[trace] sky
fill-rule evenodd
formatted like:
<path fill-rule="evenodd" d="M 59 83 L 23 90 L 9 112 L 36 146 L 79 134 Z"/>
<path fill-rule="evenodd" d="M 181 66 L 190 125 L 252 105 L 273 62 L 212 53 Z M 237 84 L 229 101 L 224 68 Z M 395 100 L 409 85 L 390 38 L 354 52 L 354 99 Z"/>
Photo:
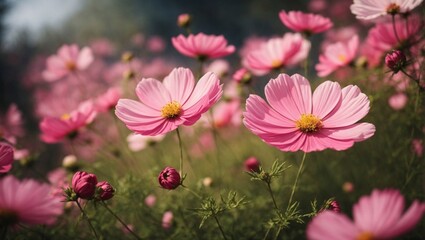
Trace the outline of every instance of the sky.
<path fill-rule="evenodd" d="M 37 40 L 41 32 L 40 30 L 44 27 L 56 28 L 61 26 L 61 24 L 65 22 L 65 20 L 78 10 L 82 5 L 83 0 L 71 0 L 67 1 L 61 0 L 7 0 L 9 8 L 3 21 L 5 27 L 4 42 L 6 48 L 12 44 L 20 31 L 27 29 L 31 40 Z"/>

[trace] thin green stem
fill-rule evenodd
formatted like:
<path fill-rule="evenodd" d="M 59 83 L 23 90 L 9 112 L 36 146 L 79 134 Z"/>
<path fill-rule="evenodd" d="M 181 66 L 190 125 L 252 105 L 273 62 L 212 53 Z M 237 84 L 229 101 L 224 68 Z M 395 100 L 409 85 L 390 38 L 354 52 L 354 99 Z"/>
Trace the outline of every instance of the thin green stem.
<path fill-rule="evenodd" d="M 275 208 L 280 218 L 281 218 L 280 210 L 277 204 L 273 193 L 270 185 L 270 182 L 265 182 L 267 183 L 268 191 L 271 197 Z"/>
<path fill-rule="evenodd" d="M 83 209 L 77 199 L 76 201 L 75 201 L 77 205 L 82 213 L 84 217 L 87 221 L 92 231 L 95 236 L 96 239 L 100 239 L 99 238 L 95 230 L 93 225 L 92 225 L 91 221 Z"/>
<path fill-rule="evenodd" d="M 395 16 L 395 14 L 392 14 L 392 24 L 394 33 L 399 44 L 401 44 L 401 42 L 396 29 Z"/>
<path fill-rule="evenodd" d="M 271 228 L 268 228 L 265 234 L 265 235 L 262 240 L 266 240 L 271 230 Z"/>
<path fill-rule="evenodd" d="M 200 195 L 189 188 L 185 187 L 187 186 L 182 185 L 183 189 L 184 189 L 189 192 L 193 194 L 195 196 L 201 200 L 202 200 L 202 197 Z"/>
<path fill-rule="evenodd" d="M 417 83 L 419 88 L 421 87 L 420 84 L 419 79 L 417 79 L 413 76 L 408 73 L 403 69 L 400 70 L 400 71 L 412 80 L 416 82 Z"/>
<path fill-rule="evenodd" d="M 214 218 L 216 222 L 221 233 L 224 240 L 227 240 L 227 238 L 218 219 L 216 215 L 214 215 Z"/>
<path fill-rule="evenodd" d="M 121 219 L 109 208 L 105 202 L 101 202 L 103 203 L 102 205 L 106 208 L 108 212 L 112 215 L 127 229 L 135 238 L 139 240 L 143 238 L 140 237 L 130 229 L 126 223 Z"/>
<path fill-rule="evenodd" d="M 178 138 L 180 151 L 180 176 L 183 177 L 183 150 L 181 136 L 179 130 L 179 128 L 176 129 L 176 130 Z"/>
<path fill-rule="evenodd" d="M 274 239 L 277 240 L 282 229 L 280 226 L 277 231 Z"/>
<path fill-rule="evenodd" d="M 292 188 L 292 189 L 288 203 L 287 209 L 289 209 L 291 205 L 292 201 L 295 191 L 296 188 L 298 183 L 299 178 L 303 168 L 306 157 L 306 152 L 304 152 L 301 163 L 298 170 L 294 184 Z"/>

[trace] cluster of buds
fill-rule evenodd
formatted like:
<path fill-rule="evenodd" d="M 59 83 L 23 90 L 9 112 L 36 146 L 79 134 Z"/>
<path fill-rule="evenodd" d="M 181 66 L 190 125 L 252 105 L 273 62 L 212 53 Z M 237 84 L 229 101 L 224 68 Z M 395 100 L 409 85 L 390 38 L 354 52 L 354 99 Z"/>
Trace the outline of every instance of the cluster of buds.
<path fill-rule="evenodd" d="M 115 190 L 109 182 L 105 181 L 98 182 L 95 174 L 88 173 L 83 171 L 78 171 L 73 175 L 72 180 L 72 186 L 64 190 L 67 201 L 77 201 L 78 198 L 87 200 L 91 200 L 102 201 L 110 199 L 114 196 Z"/>

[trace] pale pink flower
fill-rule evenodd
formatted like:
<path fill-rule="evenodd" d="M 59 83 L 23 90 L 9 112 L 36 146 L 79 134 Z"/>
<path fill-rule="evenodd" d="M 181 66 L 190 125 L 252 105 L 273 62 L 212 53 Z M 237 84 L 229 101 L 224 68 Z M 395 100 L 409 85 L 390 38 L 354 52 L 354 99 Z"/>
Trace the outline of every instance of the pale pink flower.
<path fill-rule="evenodd" d="M 408 101 L 408 98 L 406 94 L 404 93 L 397 93 L 393 95 L 388 99 L 388 103 L 392 109 L 393 108 L 395 110 L 399 110 L 403 109 L 406 105 Z"/>
<path fill-rule="evenodd" d="M 95 40 L 90 43 L 90 47 L 92 50 L 94 54 L 101 56 L 111 56 L 115 51 L 116 50 L 112 42 L 109 40 L 105 38 L 100 38 Z"/>
<path fill-rule="evenodd" d="M 394 15 L 394 14 L 411 12 L 410 11 L 421 4 L 423 0 L 354 0 L 354 3 L 350 7 L 352 13 L 359 19 L 364 19 L 368 20 L 372 19 L 389 14 Z"/>
<path fill-rule="evenodd" d="M 308 35 L 320 33 L 332 28 L 333 24 L 330 19 L 317 14 L 306 13 L 299 11 L 289 11 L 288 13 L 283 10 L 279 14 L 280 19 L 285 26 L 294 31 L 304 33 Z"/>
<path fill-rule="evenodd" d="M 189 57 L 196 58 L 203 60 L 213 58 L 217 58 L 225 56 L 231 54 L 235 51 L 235 47 L 232 45 L 227 45 L 227 40 L 221 35 L 218 36 L 214 35 L 207 35 L 203 33 L 199 33 L 196 35 L 191 34 L 188 36 L 180 35 L 172 38 L 172 43 L 175 48 L 182 54 Z"/>
<path fill-rule="evenodd" d="M 58 51 L 56 55 L 53 55 L 47 58 L 47 69 L 43 73 L 45 80 L 50 81 L 55 81 L 60 79 L 73 72 L 80 71 L 85 69 L 92 63 L 94 59 L 93 54 L 90 48 L 85 47 L 80 50 L 76 43 L 71 45 L 63 45 Z"/>
<path fill-rule="evenodd" d="M 95 107 L 93 101 L 87 101 L 79 105 L 78 109 L 68 114 L 64 114 L 60 117 L 46 117 L 40 122 L 39 126 L 42 133 L 40 137 L 43 142 L 50 143 L 56 143 L 62 141 L 66 136 L 71 138 L 75 137 L 79 129 L 87 125 L 93 121 L 96 115 Z"/>
<path fill-rule="evenodd" d="M 318 12 L 326 9 L 326 8 L 328 4 L 326 0 L 310 0 L 308 4 L 308 9 L 311 11 Z"/>
<path fill-rule="evenodd" d="M 13 147 L 10 145 L 9 144 L 0 142 L 0 173 L 4 173 L 8 172 L 12 168 L 12 164 L 14 160 L 14 154 Z"/>
<path fill-rule="evenodd" d="M 32 225 L 41 224 L 46 224 L 50 225 L 55 223 L 57 218 L 63 211 L 64 204 L 56 197 L 51 194 L 51 186 L 47 184 L 37 182 L 29 179 L 20 181 L 10 174 L 0 180 L 0 206 L 2 217 L 6 216 L 6 218 L 2 218 L 2 223 L 11 226 L 13 226 L 19 223 Z"/>
<path fill-rule="evenodd" d="M 310 42 L 306 40 L 298 33 L 287 33 L 282 37 L 277 37 L 269 39 L 268 41 L 258 46 L 258 48 L 249 53 L 243 61 L 244 65 L 249 69 L 253 71 L 254 74 L 259 75 L 264 75 L 273 70 L 278 70 L 282 68 L 293 66 L 299 63 L 306 58 L 311 46 Z"/>
<path fill-rule="evenodd" d="M 145 199 L 145 201 L 144 201 L 147 206 L 151 208 L 156 204 L 156 200 L 157 200 L 155 195 L 151 194 L 149 194 Z"/>
<path fill-rule="evenodd" d="M 245 68 L 239 68 L 232 76 L 232 78 L 238 83 L 249 83 L 251 81 L 252 77 L 250 72 Z"/>
<path fill-rule="evenodd" d="M 354 220 L 352 221 L 345 215 L 328 210 L 318 214 L 309 224 L 307 228 L 307 238 L 313 240 L 318 240 L 322 239 L 331 240 L 345 240 L 368 239 L 393 239 L 413 229 L 420 220 L 425 212 L 425 204 L 415 200 L 403 215 L 405 200 L 398 190 L 386 189 L 388 190 L 374 190 L 370 196 L 364 196 L 360 198 L 359 202 L 354 205 L 353 210 L 353 216 Z"/>
<path fill-rule="evenodd" d="M 113 87 L 114 88 L 109 88 L 106 92 L 96 98 L 96 102 L 95 103 L 97 112 L 106 112 L 114 108 L 115 108 L 116 105 L 122 94 L 121 95 L 121 91 L 119 88 Z"/>
<path fill-rule="evenodd" d="M 8 138 L 13 137 L 21 137 L 25 134 L 24 127 L 24 123 L 21 112 L 15 103 L 11 103 L 13 104 L 9 105 L 8 109 L 4 116 L 0 116 L 0 137 Z"/>
<path fill-rule="evenodd" d="M 163 214 L 162 221 L 162 227 L 165 229 L 170 229 L 172 227 L 174 216 L 172 212 L 171 211 L 167 211 Z"/>
<path fill-rule="evenodd" d="M 166 48 L 166 44 L 162 37 L 158 36 L 153 36 L 149 38 L 147 42 L 147 47 L 149 51 L 157 53 L 158 52 L 162 52 Z"/>
<path fill-rule="evenodd" d="M 222 59 L 218 59 L 213 61 L 206 67 L 205 72 L 214 72 L 217 76 L 222 77 L 228 74 L 228 73 L 230 69 L 230 65 L 228 61 Z"/>
<path fill-rule="evenodd" d="M 291 75 L 281 74 L 275 79 L 271 79 L 265 88 L 265 95 L 269 105 L 257 95 L 251 94 L 246 102 L 246 112 L 244 112 L 244 123 L 247 128 L 267 143 L 276 147 L 283 151 L 296 151 L 301 150 L 305 152 L 319 151 L 329 148 L 340 151 L 352 147 L 354 143 L 370 138 L 375 133 L 375 125 L 368 123 L 356 123 L 368 113 L 370 103 L 368 97 L 356 86 L 350 85 L 342 89 L 337 82 L 326 81 L 317 87 L 313 94 L 308 80 L 298 74 Z"/>
<path fill-rule="evenodd" d="M 119 99 L 115 112 L 118 118 L 122 120 L 129 129 L 139 134 L 153 136 L 167 133 L 175 129 L 181 125 L 189 126 L 194 124 L 201 116 L 205 112 L 214 104 L 218 101 L 222 94 L 222 87 L 219 80 L 215 74 L 210 72 L 205 74 L 195 85 L 195 79 L 191 71 L 185 68 L 176 68 L 161 82 L 151 78 L 141 80 L 136 88 L 136 93 L 140 101 L 125 99 Z"/>
<path fill-rule="evenodd" d="M 184 14 L 180 14 L 177 19 L 177 24 L 179 27 L 186 28 L 190 25 L 191 21 L 191 15 L 190 15 L 186 13 L 182 13 Z"/>
<path fill-rule="evenodd" d="M 241 124 L 242 120 L 242 111 L 241 109 L 239 100 L 231 100 L 229 101 L 223 101 L 217 104 L 214 108 L 213 119 L 213 123 L 216 128 L 221 128 L 229 126 L 238 126 Z"/>
<path fill-rule="evenodd" d="M 356 55 L 358 49 L 359 43 L 359 39 L 357 35 L 355 35 L 347 42 L 338 42 L 334 44 L 331 44 L 327 46 L 324 53 L 319 56 L 319 63 L 315 67 L 318 72 L 318 76 L 323 77 L 327 76 L 339 68 L 349 65 L 354 59 Z"/>
<path fill-rule="evenodd" d="M 146 136 L 140 134 L 136 134 L 132 133 L 127 137 L 128 146 L 130 150 L 135 152 L 140 151 L 144 149 L 148 146 L 152 145 L 163 140 L 164 139 L 166 135 Z"/>

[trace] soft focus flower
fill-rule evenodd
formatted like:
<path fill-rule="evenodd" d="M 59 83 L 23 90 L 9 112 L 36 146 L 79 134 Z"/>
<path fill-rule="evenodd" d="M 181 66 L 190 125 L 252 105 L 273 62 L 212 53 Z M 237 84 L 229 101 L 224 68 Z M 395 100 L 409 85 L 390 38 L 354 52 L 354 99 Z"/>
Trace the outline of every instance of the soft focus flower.
<path fill-rule="evenodd" d="M 128 145 L 130 150 L 135 152 L 140 151 L 144 149 L 148 146 L 152 145 L 163 140 L 164 139 L 166 135 L 146 136 L 139 134 L 137 134 L 131 133 L 127 138 Z"/>
<path fill-rule="evenodd" d="M 55 81 L 60 79 L 73 72 L 80 71 L 85 69 L 92 63 L 94 59 L 93 54 L 90 48 L 85 47 L 80 50 L 78 46 L 74 44 L 70 45 L 64 45 L 58 50 L 57 55 L 50 56 L 47 60 L 47 69 L 43 73 L 44 78 L 48 81 Z"/>
<path fill-rule="evenodd" d="M 96 195 L 96 199 L 104 201 L 104 200 L 108 200 L 112 198 L 113 197 L 115 193 L 115 189 L 113 188 L 111 184 L 106 181 L 101 181 L 96 184 L 97 191 Z"/>
<path fill-rule="evenodd" d="M 239 126 L 242 122 L 242 111 L 240 105 L 240 101 L 236 99 L 232 100 L 219 102 L 214 108 L 212 123 L 216 128 L 223 128 L 229 126 Z M 211 123 L 211 119 L 208 119 L 207 123 Z"/>
<path fill-rule="evenodd" d="M 87 173 L 87 172 L 82 171 L 78 171 L 73 175 L 72 180 L 72 188 L 75 193 L 79 198 L 86 199 L 92 199 L 94 196 L 96 191 L 97 179 L 96 175 Z"/>
<path fill-rule="evenodd" d="M 203 60 L 213 58 L 217 58 L 225 56 L 231 54 L 235 51 L 235 47 L 232 45 L 227 45 L 227 40 L 221 35 L 218 36 L 214 35 L 207 35 L 203 33 L 199 33 L 196 35 L 191 34 L 188 36 L 180 35 L 172 38 L 172 43 L 175 48 L 182 54 L 189 57 L 196 58 Z"/>
<path fill-rule="evenodd" d="M 57 218 L 63 211 L 63 203 L 56 197 L 51 194 L 51 187 L 47 184 L 28 179 L 20 181 L 13 176 L 10 175 L 0 179 L 0 226 L 13 226 L 19 223 L 31 225 L 42 224 L 46 224 L 50 225 L 55 223 Z"/>
<path fill-rule="evenodd" d="M 76 156 L 74 155 L 68 155 L 64 157 L 62 161 L 62 166 L 67 169 L 73 169 L 78 168 L 78 161 Z"/>
<path fill-rule="evenodd" d="M 306 58 L 311 46 L 310 42 L 306 40 L 298 33 L 287 33 L 282 37 L 275 37 L 260 45 L 254 50 L 249 53 L 244 60 L 244 64 L 248 69 L 252 70 L 255 75 L 264 75 L 273 70 L 278 70 L 282 68 L 293 66 L 299 63 Z"/>
<path fill-rule="evenodd" d="M 413 139 L 412 142 L 412 148 L 415 153 L 418 157 L 422 157 L 423 153 L 423 140 L 421 139 Z"/>
<path fill-rule="evenodd" d="M 10 145 L 6 143 L 0 142 L 0 173 L 4 173 L 8 172 L 12 168 L 12 164 L 14 160 L 14 154 L 13 147 Z"/>
<path fill-rule="evenodd" d="M 291 75 L 281 74 L 275 79 L 271 79 L 265 88 L 265 95 L 269 105 L 257 95 L 251 94 L 246 102 L 246 112 L 244 112 L 244 123 L 247 128 L 267 143 L 276 147 L 283 151 L 296 151 L 301 150 L 305 152 L 319 151 L 329 148 L 340 151 L 352 147 L 354 143 L 370 138 L 375 133 L 375 125 L 368 123 L 356 123 L 368 113 L 370 104 L 367 96 L 356 86 L 350 85 L 342 89 L 337 82 L 327 81 L 318 86 L 312 95 L 310 84 L 308 80 L 298 74 Z"/>
<path fill-rule="evenodd" d="M 389 14 L 393 15 L 400 13 L 405 13 L 409 12 L 416 7 L 421 4 L 423 0 L 354 0 L 354 3 L 350 7 L 352 13 L 359 19 L 364 19 L 368 20 L 372 19 Z"/>
<path fill-rule="evenodd" d="M 403 109 L 406 105 L 408 101 L 408 98 L 406 94 L 404 93 L 397 93 L 393 95 L 388 99 L 388 103 L 392 109 L 393 108 L 395 110 L 399 110 Z"/>
<path fill-rule="evenodd" d="M 162 37 L 158 36 L 153 36 L 149 38 L 146 44 L 149 51 L 154 52 L 162 52 L 166 48 L 166 44 Z"/>
<path fill-rule="evenodd" d="M 323 32 L 331 28 L 333 24 L 329 18 L 326 18 L 320 15 L 308 13 L 304 13 L 300 11 L 289 11 L 288 13 L 282 10 L 279 14 L 280 19 L 285 26 L 294 31 L 303 33 L 309 35 Z"/>
<path fill-rule="evenodd" d="M 249 158 L 245 160 L 244 164 L 246 171 L 254 172 L 258 172 L 260 169 L 260 162 L 256 159 L 258 158 L 253 157 L 249 157 Z"/>
<path fill-rule="evenodd" d="M 351 182 L 345 182 L 342 187 L 343 191 L 347 193 L 350 193 L 354 191 L 354 184 Z"/>
<path fill-rule="evenodd" d="M 218 59 L 213 61 L 206 67 L 205 72 L 214 72 L 217 76 L 221 77 L 225 76 L 229 72 L 230 66 L 229 62 L 223 59 Z"/>
<path fill-rule="evenodd" d="M 249 83 L 251 81 L 252 77 L 251 73 L 245 68 L 239 68 L 232 76 L 232 77 L 236 82 L 241 83 Z"/>
<path fill-rule="evenodd" d="M 339 68 L 348 65 L 352 62 L 356 55 L 358 49 L 359 43 L 359 39 L 357 35 L 355 35 L 347 42 L 338 42 L 333 44 L 329 44 L 326 48 L 324 53 L 319 56 L 319 63 L 315 67 L 318 72 L 318 76 L 323 77 L 327 76 Z"/>
<path fill-rule="evenodd" d="M 105 93 L 101 95 L 96 98 L 96 111 L 99 112 L 106 112 L 114 108 L 115 108 L 116 105 L 118 101 L 121 96 L 121 90 L 118 88 L 116 88 L 112 87 L 114 88 L 109 88 Z"/>
<path fill-rule="evenodd" d="M 177 19 L 177 25 L 180 27 L 185 28 L 189 27 L 189 26 L 191 22 L 191 16 L 189 14 L 185 13 L 184 14 L 180 14 Z"/>
<path fill-rule="evenodd" d="M 79 129 L 87 125 L 93 121 L 96 115 L 95 107 L 92 101 L 87 101 L 79 105 L 78 109 L 74 111 L 69 114 L 64 114 L 60 117 L 47 117 L 43 118 L 39 125 L 41 132 L 41 140 L 47 143 L 56 143 L 62 141 L 66 137 L 72 138 L 76 136 Z"/>
<path fill-rule="evenodd" d="M 218 101 L 222 93 L 222 87 L 216 75 L 210 72 L 205 74 L 198 82 L 195 87 L 195 80 L 191 70 L 184 68 L 176 68 L 161 82 L 151 78 L 141 80 L 136 88 L 136 94 L 141 102 L 128 99 L 119 99 L 115 112 L 118 118 L 122 120 L 130 130 L 140 134 L 153 136 L 169 132 L 181 125 L 189 126 L 194 124 L 212 105 Z"/>
<path fill-rule="evenodd" d="M 152 194 L 149 194 L 145 199 L 145 201 L 144 201 L 147 206 L 152 208 L 156 203 L 156 196 Z"/>
<path fill-rule="evenodd" d="M 69 184 L 67 180 L 67 173 L 65 169 L 63 168 L 58 168 L 53 170 L 48 173 L 47 177 L 52 188 L 51 193 L 52 195 L 57 197 L 58 198 L 62 201 L 66 200 L 64 197 L 64 189 L 68 188 Z"/>
<path fill-rule="evenodd" d="M 210 177 L 206 177 L 202 179 L 202 185 L 206 187 L 211 187 L 213 183 L 213 179 Z"/>
<path fill-rule="evenodd" d="M 165 189 L 172 190 L 178 187 L 181 183 L 181 178 L 179 173 L 174 168 L 170 167 L 167 167 L 163 170 L 162 170 L 158 177 L 159 184 Z"/>
<path fill-rule="evenodd" d="M 328 209 L 337 213 L 340 213 L 341 211 L 340 205 L 339 204 L 336 200 L 332 200 L 329 204 L 329 205 Z"/>
<path fill-rule="evenodd" d="M 162 227 L 165 229 L 170 229 L 172 225 L 174 216 L 173 217 L 173 213 L 171 211 L 167 211 L 163 214 L 162 223 Z"/>
<path fill-rule="evenodd" d="M 405 203 L 404 198 L 398 190 L 374 190 L 370 196 L 365 196 L 361 197 L 358 203 L 353 206 L 353 215 L 354 221 L 352 221 L 346 216 L 342 214 L 327 210 L 317 215 L 309 224 L 307 228 L 307 238 L 317 240 L 321 239 L 332 240 L 379 239 L 393 239 L 409 231 L 420 221 L 425 210 L 425 204 L 415 200 L 403 215 L 403 212 Z"/>
<path fill-rule="evenodd" d="M 22 114 L 18 107 L 15 103 L 12 103 L 8 108 L 7 112 L 4 116 L 0 116 L 0 138 L 2 137 L 8 139 L 16 137 L 21 137 L 25 134 L 24 127 L 23 128 L 24 122 L 22 116 Z"/>
<path fill-rule="evenodd" d="M 406 64 L 406 57 L 403 52 L 402 52 L 399 50 L 394 50 L 391 52 L 387 53 L 387 54 L 385 57 L 385 63 L 387 67 L 391 69 L 394 73 L 396 73 L 404 68 Z"/>

